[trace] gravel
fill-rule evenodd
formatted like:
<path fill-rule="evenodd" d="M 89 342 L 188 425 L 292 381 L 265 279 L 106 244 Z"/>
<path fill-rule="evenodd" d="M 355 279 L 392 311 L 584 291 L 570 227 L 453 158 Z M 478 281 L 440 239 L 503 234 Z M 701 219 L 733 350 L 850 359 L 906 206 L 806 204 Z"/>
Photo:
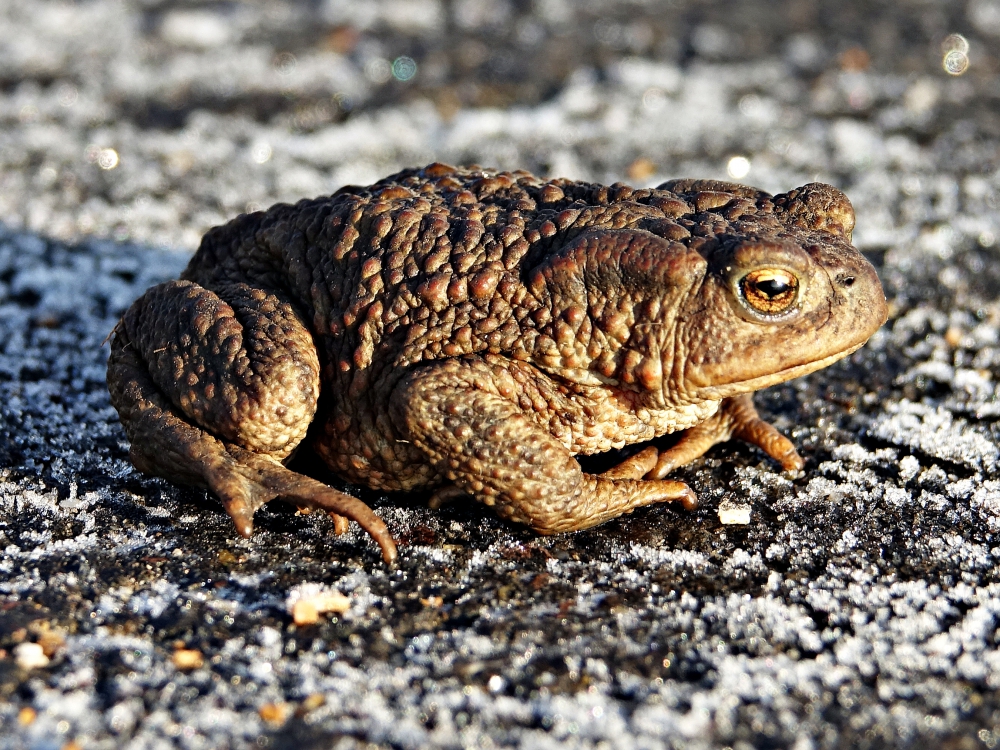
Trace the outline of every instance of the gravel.
<path fill-rule="evenodd" d="M 8 0 L 0 5 L 0 592 L 0 748 L 392 747 L 677 748 L 995 747 L 1000 741 L 1000 449 L 1000 262 L 999 3 L 746 2 L 607 2 L 439 0 L 236 4 L 142 0 Z M 583 533 L 543 539 L 468 504 L 428 511 L 425 496 L 355 492 L 378 509 L 401 544 L 401 563 L 387 570 L 370 540 L 356 530 L 335 538 L 329 519 L 277 505 L 260 511 L 252 540 L 239 539 L 215 498 L 136 473 L 104 384 L 105 338 L 131 300 L 153 283 L 177 275 L 205 229 L 248 209 L 319 194 L 433 160 L 530 169 L 546 174 L 649 186 L 679 175 L 738 180 L 778 192 L 818 178 L 845 189 L 858 211 L 857 244 L 878 266 L 892 307 L 889 322 L 864 349 L 826 370 L 757 395 L 759 407 L 800 447 L 807 469 L 792 479 L 754 448 L 727 443 L 678 473 L 702 498 L 698 512 L 655 506 Z M 749 524 L 721 524 L 719 509 L 750 510 Z"/>

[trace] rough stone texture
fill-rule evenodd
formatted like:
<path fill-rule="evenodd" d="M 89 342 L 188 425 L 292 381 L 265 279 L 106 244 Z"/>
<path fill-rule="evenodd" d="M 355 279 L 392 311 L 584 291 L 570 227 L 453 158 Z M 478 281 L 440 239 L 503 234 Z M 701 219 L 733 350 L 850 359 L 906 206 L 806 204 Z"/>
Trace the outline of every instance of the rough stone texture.
<path fill-rule="evenodd" d="M 418 49 L 436 50 L 433 34 L 404 50 L 373 20 L 344 59 L 359 71 L 370 41 L 387 62 L 409 52 L 419 67 L 412 84 L 394 82 L 342 121 L 293 128 L 297 89 L 258 110 L 226 106 L 254 75 L 237 55 L 296 43 L 282 5 L 246 6 L 246 31 L 229 38 L 211 19 L 217 5 L 95 2 L 67 5 L 11 0 L 0 11 L 20 62 L 3 64 L 0 274 L 0 649 L 0 747 L 288 747 L 616 747 L 994 747 L 1000 740 L 1000 580 L 997 376 L 1000 372 L 998 132 L 996 125 L 996 5 L 984 0 L 953 6 L 852 4 L 792 3 L 780 24 L 750 24 L 707 7 L 678 3 L 677 47 L 625 49 L 544 73 L 558 84 L 508 110 L 441 106 L 411 92 L 434 67 Z M 405 544 L 397 571 L 378 567 L 375 546 L 357 531 L 335 538 L 327 517 L 264 508 L 253 540 L 241 541 L 214 499 L 133 472 L 104 384 L 105 337 L 125 307 L 152 283 L 176 276 L 203 230 L 246 207 L 314 195 L 434 159 L 522 167 L 573 177 L 648 185 L 687 175 L 725 179 L 733 155 L 750 160 L 746 180 L 776 193 L 816 178 L 842 187 L 859 210 L 855 241 L 879 266 L 892 306 L 890 322 L 865 348 L 838 366 L 760 394 L 761 410 L 795 440 L 807 461 L 804 477 L 789 482 L 755 450 L 728 444 L 679 474 L 703 499 L 697 513 L 658 506 L 576 535 L 540 539 L 473 506 L 427 510 L 422 497 L 363 494 Z M 592 12 L 544 1 L 466 34 L 517 40 L 558 23 L 567 50 L 597 45 L 594 12 L 619 25 L 654 14 L 629 4 Z M 219 92 L 172 121 L 145 120 L 127 103 L 149 100 L 166 77 L 116 67 L 132 50 L 186 70 L 176 101 L 200 89 Z M 296 626 L 289 610 L 334 588 L 348 596 L 351 608 Z M 941 42 L 952 31 L 968 37 L 970 69 L 959 77 L 943 73 Z M 197 45 L 170 14 L 203 11 Z M 750 525 L 722 525 L 717 510 L 749 504 Z M 455 80 L 488 87 L 477 68 L 454 73 Z M 229 80 L 204 63 L 206 56 L 233 67 Z M 481 23 L 468 1 L 456 26 Z"/>

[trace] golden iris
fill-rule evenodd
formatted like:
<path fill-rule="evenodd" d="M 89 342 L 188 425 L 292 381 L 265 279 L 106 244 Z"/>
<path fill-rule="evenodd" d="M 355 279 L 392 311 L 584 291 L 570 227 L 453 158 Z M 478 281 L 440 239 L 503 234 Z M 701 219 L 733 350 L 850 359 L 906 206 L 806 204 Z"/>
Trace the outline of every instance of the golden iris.
<path fill-rule="evenodd" d="M 794 306 L 797 300 L 799 283 L 795 275 L 784 269 L 759 269 L 750 272 L 740 280 L 740 291 L 747 304 L 756 312 L 770 316 L 782 314 Z"/>

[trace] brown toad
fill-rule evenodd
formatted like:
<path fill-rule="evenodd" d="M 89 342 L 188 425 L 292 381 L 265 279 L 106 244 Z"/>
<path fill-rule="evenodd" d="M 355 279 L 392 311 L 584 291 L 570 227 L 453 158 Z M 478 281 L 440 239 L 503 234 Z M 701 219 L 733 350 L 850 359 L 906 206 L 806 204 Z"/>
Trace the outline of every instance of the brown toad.
<path fill-rule="evenodd" d="M 675 180 L 651 190 L 435 165 L 399 173 L 366 188 L 348 187 L 326 197 L 243 216 L 208 232 L 180 280 L 153 287 L 131 306 L 115 330 L 108 373 L 111 396 L 129 438 L 133 463 L 144 472 L 215 491 L 242 535 L 250 535 L 254 511 L 274 497 L 332 513 L 339 533 L 354 519 L 380 544 L 385 561 L 395 559 L 396 547 L 384 524 L 363 502 L 283 466 L 304 440 L 339 477 L 385 491 L 438 487 L 432 502 L 467 494 L 543 534 L 587 528 L 644 505 L 675 499 L 693 508 L 697 500 L 686 484 L 662 477 L 733 435 L 750 441 L 792 471 L 804 465 L 792 444 L 756 414 L 750 392 L 821 368 L 859 348 L 886 319 L 888 309 L 875 270 L 850 243 L 855 215 L 845 195 L 828 185 L 810 184 L 781 196 L 717 181 Z M 647 448 L 601 476 L 583 473 L 576 459 L 681 430 L 686 431 L 668 451 Z"/>

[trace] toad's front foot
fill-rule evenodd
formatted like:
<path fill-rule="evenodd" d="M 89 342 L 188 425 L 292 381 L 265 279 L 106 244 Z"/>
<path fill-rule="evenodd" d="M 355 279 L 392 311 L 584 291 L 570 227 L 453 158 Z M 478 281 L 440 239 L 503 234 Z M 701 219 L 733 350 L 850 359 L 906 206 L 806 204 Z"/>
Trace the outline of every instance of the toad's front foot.
<path fill-rule="evenodd" d="M 760 417 L 752 401 L 752 393 L 724 399 L 716 414 L 695 426 L 684 431 L 676 444 L 667 450 L 659 451 L 651 445 L 601 475 L 613 479 L 661 479 L 674 470 L 700 457 L 714 445 L 736 437 L 760 448 L 781 464 L 784 471 L 797 472 L 803 468 L 804 462 L 792 443 L 771 425 Z"/>

